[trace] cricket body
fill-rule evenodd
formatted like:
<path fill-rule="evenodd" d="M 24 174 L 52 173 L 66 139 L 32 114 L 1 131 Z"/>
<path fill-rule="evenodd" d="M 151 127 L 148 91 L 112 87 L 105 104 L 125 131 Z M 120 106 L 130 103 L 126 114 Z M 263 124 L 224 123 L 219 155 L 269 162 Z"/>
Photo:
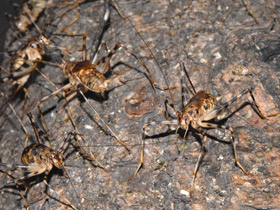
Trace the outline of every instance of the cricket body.
<path fill-rule="evenodd" d="M 14 98 L 18 91 L 23 88 L 23 89 L 25 93 L 25 98 L 23 106 L 24 107 L 26 103 L 27 97 L 29 96 L 29 92 L 27 88 L 24 87 L 30 77 L 30 74 L 37 68 L 38 64 L 38 62 L 42 61 L 42 57 L 45 53 L 44 47 L 48 45 L 51 43 L 49 39 L 43 34 L 39 34 L 39 35 L 31 39 L 26 46 L 22 49 L 17 51 L 17 54 L 14 59 L 13 64 L 11 64 L 10 69 L 10 73 L 8 76 L 1 78 L 1 82 L 12 82 L 11 87 L 18 85 L 17 86 L 17 87 L 13 94 L 11 98 Z"/>
<path fill-rule="evenodd" d="M 21 160 L 23 164 L 27 164 L 31 166 L 32 169 L 38 168 L 38 172 L 32 172 L 37 175 L 38 174 L 45 172 L 47 173 L 51 171 L 53 167 L 54 166 L 55 166 L 60 169 L 63 169 L 64 164 L 63 159 L 64 161 L 63 155 L 61 151 L 56 151 L 44 145 L 39 143 L 34 143 L 36 144 L 32 144 L 24 149 L 22 153 Z"/>
<path fill-rule="evenodd" d="M 81 34 L 75 34 L 83 37 L 83 60 L 78 62 L 72 62 L 64 60 L 60 66 L 63 72 L 69 79 L 69 83 L 65 85 L 59 89 L 55 90 L 54 92 L 38 101 L 37 106 L 39 112 L 46 129 L 48 130 L 47 125 L 44 119 L 43 114 L 40 108 L 40 104 L 47 100 L 51 97 L 56 95 L 62 92 L 65 96 L 67 90 L 69 94 L 66 99 L 66 103 L 73 97 L 79 92 L 88 103 L 90 104 L 87 99 L 84 95 L 87 91 L 91 91 L 104 96 L 104 93 L 108 90 L 110 82 L 116 78 L 121 74 L 115 72 L 111 69 L 110 62 L 113 56 L 119 49 L 123 49 L 131 55 L 138 60 L 145 69 L 149 77 L 151 83 L 154 89 L 154 83 L 153 79 L 149 70 L 145 64 L 133 51 L 129 49 L 121 43 L 117 43 L 112 50 L 108 50 L 105 40 L 100 44 L 94 57 L 91 61 L 87 59 L 86 52 L 86 33 Z M 108 126 L 103 122 L 110 135 L 114 136 L 119 143 L 129 152 L 131 151 L 125 146 L 124 142 L 120 140 Z M 98 60 L 98 56 L 103 46 L 105 47 L 106 56 Z M 110 78 L 106 78 L 105 74 L 108 70 L 116 74 L 116 75 Z M 102 120 L 98 113 L 95 110 L 95 114 L 98 116 L 98 120 Z M 93 111 L 95 109 L 92 107 Z"/>
<path fill-rule="evenodd" d="M 70 83 L 80 83 L 84 85 L 84 92 L 88 90 L 92 91 L 97 93 L 104 94 L 105 91 L 108 90 L 108 80 L 106 80 L 105 76 L 96 69 L 96 65 L 92 64 L 90 61 L 86 60 L 84 61 L 83 61 L 73 65 L 70 62 L 70 66 L 69 63 L 66 68 L 63 68 L 68 72 L 65 72 L 68 76 L 70 79 Z"/>
<path fill-rule="evenodd" d="M 186 75 L 191 85 L 192 89 L 188 88 L 185 84 L 184 74 L 181 75 L 182 81 L 182 91 L 187 88 L 193 95 L 188 103 L 183 93 L 182 100 L 183 98 L 183 106 L 182 111 L 178 111 L 174 104 L 170 104 L 167 100 L 165 101 L 166 111 L 167 116 L 168 120 L 164 121 L 154 122 L 149 122 L 144 124 L 142 134 L 142 145 L 140 162 L 138 167 L 133 177 L 128 180 L 134 179 L 142 166 L 143 162 L 144 150 L 144 142 L 146 134 L 145 130 L 147 126 L 152 125 L 158 125 L 162 124 L 169 125 L 173 124 L 178 126 L 176 132 L 177 132 L 179 128 L 185 131 L 184 137 L 185 138 L 190 126 L 198 132 L 202 137 L 201 150 L 194 169 L 193 174 L 191 185 L 190 195 L 191 197 L 193 192 L 195 179 L 198 171 L 199 165 L 202 160 L 203 156 L 205 152 L 205 146 L 208 135 L 203 128 L 211 129 L 215 129 L 220 128 L 227 130 L 232 134 L 230 140 L 232 144 L 233 148 L 234 157 L 236 165 L 247 175 L 252 175 L 247 172 L 238 160 L 236 149 L 236 143 L 235 141 L 232 127 L 219 123 L 223 120 L 226 119 L 232 115 L 224 116 L 222 115 L 227 108 L 233 103 L 243 96 L 249 94 L 252 100 L 250 103 L 251 106 L 258 115 L 263 119 L 280 115 L 280 112 L 276 113 L 267 115 L 262 114 L 256 102 L 251 89 L 244 89 L 241 93 L 234 97 L 228 102 L 224 103 L 221 103 L 220 98 L 208 93 L 204 90 L 197 92 L 194 88 L 188 75 L 185 69 L 184 63 L 181 63 L 181 72 L 185 72 Z M 173 117 L 177 118 L 173 120 L 169 120 L 169 116 L 167 108 L 168 104 L 172 110 Z M 212 122 L 208 122 L 211 120 L 216 120 Z M 171 97 L 171 98 L 173 102 L 173 98 Z"/>
<path fill-rule="evenodd" d="M 40 108 L 40 104 L 47 100 L 51 97 L 56 95 L 60 93 L 64 93 L 66 103 L 79 92 L 89 104 L 90 104 L 84 94 L 85 93 L 90 90 L 91 91 L 103 95 L 108 89 L 108 84 L 117 77 L 106 78 L 104 74 L 110 67 L 110 61 L 112 57 L 116 52 L 120 48 L 126 48 L 122 44 L 118 44 L 110 51 L 108 50 L 105 41 L 100 45 L 97 53 L 92 62 L 86 59 L 86 48 L 85 44 L 86 38 L 86 34 L 83 34 L 83 44 L 84 48 L 83 55 L 83 61 L 75 62 L 71 62 L 63 60 L 63 62 L 60 66 L 63 72 L 69 79 L 69 83 L 51 93 L 51 94 L 43 98 L 37 103 L 37 107 L 40 114 L 45 127 L 48 134 L 48 128 L 46 123 L 42 112 Z M 99 62 L 97 62 L 97 55 L 104 44 L 107 55 L 103 64 L 103 59 Z M 130 151 L 125 145 L 104 122 L 106 128 L 112 136 L 114 136 L 119 143 L 129 152 Z M 98 120 L 102 120 L 98 113 L 93 109 L 95 111 L 99 118 Z M 66 91 L 70 91 L 67 94 L 66 98 Z"/>
<path fill-rule="evenodd" d="M 177 112 L 177 116 L 178 122 L 179 127 L 187 131 L 190 124 L 194 129 L 198 129 L 201 125 L 202 121 L 207 121 L 209 117 L 211 118 L 212 117 L 208 115 L 210 114 L 216 106 L 217 102 L 216 98 L 212 95 L 207 93 L 203 90 L 201 90 L 193 96 L 186 106 L 183 108 L 182 112 Z"/>
<path fill-rule="evenodd" d="M 229 131 L 231 135 L 230 142 L 232 143 L 235 162 L 236 164 L 245 174 L 250 175 L 238 161 L 236 149 L 236 144 L 232 127 L 227 125 L 223 125 L 222 121 L 232 116 L 232 113 L 224 117 L 224 113 L 228 107 L 244 95 L 248 94 L 252 100 L 251 102 L 247 102 L 258 115 L 262 119 L 266 119 L 270 117 L 274 117 L 280 115 L 280 112 L 266 115 L 261 112 L 256 102 L 251 88 L 244 89 L 244 90 L 227 102 L 221 102 L 221 97 L 216 97 L 209 93 L 211 88 L 207 87 L 207 91 L 202 90 L 197 93 L 188 75 L 183 62 L 181 62 L 182 101 L 182 111 L 180 111 L 176 108 L 174 100 L 169 86 L 167 80 L 159 63 L 151 49 L 139 31 L 122 9 L 120 7 L 120 10 L 124 17 L 128 20 L 147 48 L 151 56 L 152 56 L 162 75 L 169 93 L 169 95 L 172 101 L 172 105 L 165 99 L 165 107 L 167 120 L 163 121 L 153 121 L 145 123 L 142 129 L 142 144 L 140 162 L 133 176 L 128 181 L 135 179 L 144 162 L 144 151 L 146 132 L 146 127 L 153 125 L 168 125 L 168 131 L 172 124 L 177 126 L 176 134 L 179 128 L 185 131 L 184 138 L 186 137 L 189 127 L 191 127 L 197 131 L 202 137 L 201 150 L 194 169 L 191 184 L 190 197 L 192 193 L 197 172 L 201 161 L 205 152 L 205 146 L 208 135 L 204 129 L 214 129 L 221 128 Z M 185 96 L 186 89 L 193 95 L 188 102 Z M 187 88 L 185 77 L 186 76 L 192 88 Z M 169 114 L 175 118 L 174 120 L 169 120 Z M 167 105 L 170 105 L 170 113 L 168 112 Z M 234 111 L 237 111 L 245 106 L 242 106 Z M 208 86 L 210 81 L 210 77 L 208 77 Z"/>
<path fill-rule="evenodd" d="M 45 132 L 38 126 L 31 113 L 27 113 L 30 120 L 35 134 L 38 142 L 25 147 L 22 153 L 21 158 L 22 164 L 14 164 L 0 163 L 0 167 L 9 168 L 7 169 L 20 171 L 26 173 L 21 178 L 16 178 L 8 173 L 0 169 L 0 172 L 15 180 L 15 182 L 24 185 L 26 189 L 25 191 L 27 194 L 29 187 L 24 180 L 44 173 L 44 183 L 56 193 L 65 201 L 65 205 L 70 207 L 73 209 L 77 209 L 67 198 L 60 193 L 53 189 L 48 183 L 47 178 L 54 166 L 64 171 L 66 176 L 69 178 L 68 174 L 64 166 L 64 156 L 63 154 L 68 147 L 70 142 L 70 138 L 74 133 L 68 133 L 68 134 L 60 146 L 57 150 L 53 149 L 51 143 L 48 138 Z M 29 209 L 29 205 L 25 196 L 20 192 L 20 187 L 16 186 L 26 205 L 27 209 Z M 74 187 L 70 179 L 69 180 L 71 184 L 76 195 L 78 197 Z M 17 116 L 19 120 L 20 118 Z"/>
<path fill-rule="evenodd" d="M 83 93 L 85 93 L 90 90 L 90 91 L 98 93 L 104 96 L 104 92 L 108 90 L 108 85 L 110 81 L 115 78 L 108 79 L 104 76 L 104 72 L 110 67 L 110 62 L 111 58 L 115 53 L 118 48 L 122 47 L 122 44 L 117 44 L 109 53 L 107 47 L 105 47 L 107 52 L 107 56 L 105 60 L 104 64 L 92 62 L 86 59 L 86 53 L 84 52 L 83 56 L 84 60 L 77 62 L 71 62 L 63 60 L 61 67 L 63 72 L 69 79 L 69 84 L 67 84 L 61 88 L 56 90 L 51 94 L 38 101 L 37 106 L 41 116 L 43 122 L 48 133 L 48 128 L 40 108 L 40 104 L 48 99 L 52 96 L 56 95 L 61 92 L 66 95 L 67 89 L 70 93 L 67 100 L 65 96 L 66 105 L 69 98 L 74 96 L 78 92 L 83 96 L 86 102 L 90 104 L 89 102 Z M 90 105 L 95 113 L 103 124 L 107 130 L 116 140 L 119 144 L 120 143 L 129 153 L 130 151 L 126 146 L 122 140 L 105 124 L 99 115 L 91 105 Z M 110 171 L 101 163 L 94 156 L 90 150 L 90 156 L 86 155 L 85 151 L 80 147 L 82 154 L 91 160 L 95 161 L 100 167 L 107 171 Z M 77 132 L 77 127 L 69 112 L 68 114 Z M 75 139 L 83 141 L 83 140 L 79 135 L 75 135 Z M 85 35 L 83 38 L 85 47 Z M 101 44 L 99 50 L 100 50 L 102 45 Z M 102 44 L 106 46 L 105 43 Z"/>
<path fill-rule="evenodd" d="M 252 100 L 250 104 L 254 111 L 258 114 L 260 118 L 265 119 L 279 115 L 280 113 L 265 115 L 261 112 L 257 104 L 253 94 L 252 89 L 248 88 L 241 91 L 238 95 L 234 97 L 228 102 L 223 103 L 219 100 L 222 99 L 208 93 L 204 90 L 197 92 L 196 91 L 188 75 L 183 62 L 181 64 L 182 91 L 188 89 L 185 83 L 183 72 L 185 72 L 191 86 L 193 88 L 188 90 L 194 94 L 187 104 L 186 99 L 183 92 L 183 108 L 181 112 L 176 110 L 175 106 L 171 106 L 176 113 L 177 121 L 163 121 L 162 124 L 177 124 L 179 128 L 185 130 L 185 137 L 190 126 L 198 132 L 203 138 L 201 146 L 201 150 L 194 169 L 193 174 L 191 186 L 190 196 L 192 196 L 192 192 L 194 187 L 195 178 L 198 171 L 199 165 L 202 160 L 203 156 L 205 152 L 205 146 L 207 138 L 207 134 L 203 128 L 212 129 L 222 128 L 223 129 L 228 130 L 231 134 L 230 140 L 232 144 L 233 148 L 234 157 L 236 165 L 247 175 L 252 175 L 245 170 L 238 160 L 236 149 L 236 143 L 234 137 L 233 128 L 228 125 L 224 125 L 220 123 L 222 120 L 226 119 L 232 115 L 225 116 L 223 115 L 225 110 L 232 104 L 244 95 L 249 94 Z M 145 132 L 145 125 L 142 131 Z M 213 122 L 208 122 L 211 120 L 216 120 Z M 149 123 L 152 124 L 157 124 L 155 123 Z"/>
<path fill-rule="evenodd" d="M 108 84 L 113 80 L 111 79 L 106 78 L 104 74 L 109 67 L 110 69 L 110 63 L 111 57 L 115 54 L 116 50 L 122 47 L 122 45 L 121 44 L 117 44 L 113 49 L 113 50 L 108 52 L 108 51 L 106 46 L 107 56 L 104 63 L 99 63 L 97 64 L 88 60 L 86 60 L 86 56 L 84 56 L 84 60 L 79 62 L 73 62 L 63 61 L 62 68 L 64 74 L 68 77 L 70 81 L 68 82 L 70 83 L 72 87 L 76 87 L 81 86 L 81 90 L 85 93 L 89 90 L 96 93 L 103 95 L 108 89 Z M 105 45 L 105 43 L 102 44 Z"/>

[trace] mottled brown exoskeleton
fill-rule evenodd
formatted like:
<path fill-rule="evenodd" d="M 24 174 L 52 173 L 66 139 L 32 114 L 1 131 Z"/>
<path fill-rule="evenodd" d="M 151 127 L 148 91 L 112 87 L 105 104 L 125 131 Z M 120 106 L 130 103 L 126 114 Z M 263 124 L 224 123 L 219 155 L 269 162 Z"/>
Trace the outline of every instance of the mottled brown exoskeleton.
<path fill-rule="evenodd" d="M 252 89 L 249 88 L 242 91 L 236 96 L 229 101 L 224 103 L 221 100 L 222 97 L 217 97 L 209 93 L 210 89 L 208 86 L 208 91 L 202 90 L 197 93 L 185 69 L 184 63 L 181 63 L 182 95 L 182 103 L 183 107 L 182 110 L 178 110 L 175 105 L 171 91 L 166 78 L 160 65 L 154 54 L 141 34 L 121 8 L 120 10 L 124 18 L 128 20 L 147 48 L 157 65 L 162 75 L 168 90 L 172 103 L 171 105 L 166 99 L 165 102 L 165 107 L 167 120 L 165 121 L 151 122 L 145 123 L 142 129 L 142 142 L 140 162 L 133 176 L 128 181 L 135 179 L 143 164 L 144 158 L 144 149 L 146 133 L 146 127 L 153 125 L 168 125 L 168 131 L 172 125 L 177 125 L 176 134 L 179 128 L 185 131 L 184 138 L 191 126 L 196 132 L 202 136 L 201 150 L 194 169 L 191 185 L 190 196 L 192 193 L 197 172 L 201 161 L 205 152 L 205 145 L 207 138 L 207 132 L 203 129 L 215 129 L 220 128 L 228 130 L 231 134 L 231 138 L 230 140 L 233 146 L 234 157 L 236 165 L 246 174 L 249 174 L 239 162 L 237 156 L 236 147 L 236 143 L 234 139 L 232 127 L 223 124 L 224 120 L 232 116 L 232 114 L 225 116 L 224 115 L 229 106 L 235 102 L 244 95 L 249 94 L 253 102 L 248 102 L 261 119 L 266 119 L 280 115 L 279 112 L 272 114 L 266 115 L 261 112 L 257 104 L 253 94 Z M 188 102 L 186 99 L 186 95 L 183 91 L 187 89 L 193 95 Z M 185 75 L 192 87 L 188 89 L 185 80 Z M 169 120 L 169 114 L 175 118 L 174 120 Z M 241 106 L 237 111 L 244 106 Z M 169 109 L 166 109 L 168 105 Z"/>
<path fill-rule="evenodd" d="M 84 94 L 89 91 L 99 94 L 103 96 L 106 91 L 108 91 L 109 86 L 108 86 L 110 82 L 120 75 L 118 74 L 110 78 L 106 78 L 105 75 L 106 71 L 110 70 L 114 73 L 110 66 L 110 62 L 112 57 L 118 50 L 122 48 L 138 60 L 145 69 L 149 77 L 151 83 L 154 85 L 152 77 L 149 70 L 141 59 L 137 56 L 129 49 L 121 43 L 116 44 L 112 50 L 108 50 L 106 43 L 104 42 L 100 45 L 92 61 L 88 60 L 86 54 L 86 34 L 81 34 L 83 37 L 83 61 L 77 62 L 63 61 L 60 67 L 65 75 L 69 78 L 69 83 L 65 85 L 59 89 L 55 90 L 52 94 L 41 99 L 37 104 L 38 109 L 41 115 L 41 117 L 46 128 L 47 126 L 40 108 L 41 103 L 58 94 L 63 93 L 67 102 L 70 98 L 74 97 L 77 92 L 79 92 L 89 104 L 90 104 Z M 90 105 L 98 119 L 95 120 L 101 121 L 107 131 L 128 151 L 130 151 L 125 145 L 123 141 L 119 139 L 115 133 L 108 127 L 99 115 L 94 109 L 91 105 Z M 103 45 L 106 52 L 106 57 L 102 58 L 98 60 L 98 56 L 102 47 Z M 67 93 L 67 99 L 66 96 L 66 91 Z"/>
<path fill-rule="evenodd" d="M 22 87 L 25 93 L 25 98 L 23 106 L 24 107 L 26 103 L 27 98 L 29 95 L 28 88 L 27 90 L 24 86 L 30 78 L 30 74 L 37 68 L 38 64 L 38 62 L 42 61 L 42 57 L 45 53 L 45 51 L 44 47 L 48 45 L 51 43 L 49 39 L 42 33 L 40 33 L 40 34 L 34 37 L 21 49 L 17 51 L 10 66 L 10 72 L 8 76 L 1 78 L 1 82 L 10 82 L 12 83 L 10 87 L 11 88 L 17 85 L 17 89 L 14 92 L 11 98 L 12 99 Z"/>
<path fill-rule="evenodd" d="M 167 116 L 168 120 L 164 121 L 154 122 L 149 122 L 144 125 L 142 131 L 142 145 L 140 162 L 138 167 L 133 177 L 128 180 L 131 180 L 135 178 L 143 163 L 144 159 L 144 145 L 146 133 L 146 127 L 153 125 L 177 125 L 176 134 L 179 128 L 180 129 L 184 130 L 184 136 L 185 138 L 190 126 L 198 133 L 202 136 L 201 150 L 194 169 L 193 174 L 191 185 L 190 195 L 191 197 L 194 186 L 195 178 L 201 161 L 205 152 L 205 146 L 207 138 L 207 133 L 203 128 L 211 129 L 215 129 L 220 128 L 228 130 L 231 134 L 230 140 L 232 144 L 233 148 L 235 163 L 245 174 L 249 175 L 249 174 L 240 163 L 238 160 L 236 149 L 236 144 L 233 133 L 233 128 L 230 126 L 221 124 L 221 121 L 231 116 L 232 115 L 225 116 L 223 115 L 226 109 L 233 103 L 243 96 L 249 94 L 252 100 L 253 101 L 249 103 L 254 110 L 262 119 L 266 119 L 269 117 L 273 117 L 279 115 L 280 113 L 265 115 L 261 112 L 257 104 L 253 95 L 252 89 L 249 88 L 244 90 L 238 95 L 232 98 L 229 102 L 221 103 L 220 98 L 208 93 L 204 89 L 197 92 L 192 84 L 190 79 L 187 73 L 185 68 L 184 63 L 181 63 L 181 69 L 182 89 L 184 90 L 188 89 L 193 95 L 189 101 L 187 101 L 184 92 L 182 96 L 183 107 L 181 111 L 178 110 L 174 104 L 170 104 L 166 99 L 165 103 Z M 190 83 L 192 88 L 193 89 L 187 88 L 183 72 L 185 72 L 185 77 L 186 75 Z M 170 106 L 172 113 L 168 113 L 167 105 Z M 177 119 L 169 120 L 169 114 Z M 210 121 L 214 119 L 217 121 Z M 172 101 L 173 99 L 171 95 Z"/>
<path fill-rule="evenodd" d="M 75 136 L 76 140 L 77 133 L 69 133 L 64 140 L 57 150 L 53 149 L 51 143 L 48 138 L 45 132 L 38 126 L 30 112 L 28 116 L 32 125 L 37 141 L 37 142 L 25 147 L 21 155 L 22 164 L 14 164 L 0 163 L 0 167 L 8 169 L 14 171 L 19 171 L 25 173 L 24 176 L 17 178 L 2 170 L 0 170 L 2 173 L 13 179 L 17 183 L 19 183 L 25 186 L 25 194 L 27 194 L 29 187 L 25 180 L 29 179 L 32 177 L 42 174 L 44 174 L 44 183 L 61 197 L 65 200 L 62 203 L 74 209 L 77 209 L 67 198 L 55 190 L 48 184 L 47 179 L 54 166 L 55 167 L 63 170 L 66 176 L 69 180 L 78 199 L 77 194 L 73 185 L 64 166 L 64 153 L 67 149 L 70 143 L 71 137 Z M 29 205 L 26 198 L 26 195 L 23 195 L 19 187 L 17 186 L 20 194 L 24 200 L 26 206 L 29 210 Z M 83 154 L 83 155 L 88 157 L 87 154 Z M 18 115 L 17 118 L 21 121 Z"/>
<path fill-rule="evenodd" d="M 23 106 L 24 109 L 26 101 L 29 94 L 28 89 L 24 88 L 24 86 L 30 78 L 30 74 L 38 68 L 38 63 L 42 62 L 44 63 L 48 63 L 47 61 L 43 61 L 42 58 L 45 54 L 45 47 L 49 47 L 51 43 L 50 38 L 45 33 L 49 24 L 49 22 L 46 23 L 43 30 L 40 29 L 35 22 L 42 11 L 45 10 L 47 5 L 52 7 L 52 2 L 45 0 L 30 0 L 27 2 L 23 3 L 23 8 L 22 13 L 16 18 L 15 23 L 17 29 L 22 32 L 26 32 L 29 25 L 33 24 L 37 31 L 38 31 L 38 35 L 28 38 L 28 41 L 23 44 L 16 52 L 9 63 L 10 63 L 10 71 L 8 76 L 1 78 L 0 82 L 12 82 L 11 88 L 17 84 L 17 88 L 13 94 L 12 98 L 16 95 L 19 90 L 23 88 L 25 92 L 25 100 Z M 66 14 L 67 12 L 76 7 L 83 1 L 78 1 L 70 2 L 61 2 L 63 6 L 70 4 L 70 7 L 61 14 L 56 18 L 59 18 Z M 45 78 L 55 86 L 42 72 L 40 72 Z M 47 13 L 46 21 L 50 17 Z M 78 18 L 74 20 L 77 21 Z M 68 27 L 71 25 L 69 23 Z M 57 6 L 61 6 L 60 4 Z"/>

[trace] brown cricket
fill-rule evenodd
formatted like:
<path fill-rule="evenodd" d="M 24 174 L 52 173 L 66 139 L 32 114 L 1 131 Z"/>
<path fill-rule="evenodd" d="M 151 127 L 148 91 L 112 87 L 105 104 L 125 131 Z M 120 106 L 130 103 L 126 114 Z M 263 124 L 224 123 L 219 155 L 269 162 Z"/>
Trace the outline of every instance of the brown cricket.
<path fill-rule="evenodd" d="M 244 95 L 249 94 L 253 102 L 248 102 L 261 119 L 266 119 L 270 117 L 274 117 L 280 115 L 280 112 L 266 115 L 261 112 L 254 97 L 252 88 L 245 89 L 229 101 L 224 103 L 220 101 L 222 97 L 217 97 L 209 93 L 209 91 L 201 90 L 197 93 L 186 70 L 183 62 L 180 63 L 181 71 L 182 89 L 182 101 L 183 107 L 181 111 L 176 108 L 169 85 L 161 67 L 154 54 L 141 34 L 121 8 L 120 11 L 125 19 L 127 19 L 140 37 L 143 42 L 154 59 L 163 77 L 173 104 L 171 104 L 165 99 L 165 107 L 167 120 L 163 121 L 154 121 L 145 123 L 142 129 L 142 141 L 140 162 L 133 176 L 128 181 L 135 179 L 144 162 L 144 150 L 146 133 L 145 131 L 147 126 L 154 125 L 168 125 L 168 131 L 172 124 L 177 126 L 176 134 L 179 128 L 185 131 L 184 137 L 186 137 L 189 128 L 192 127 L 196 132 L 202 136 L 201 150 L 194 169 L 191 184 L 190 197 L 192 193 L 196 176 L 198 171 L 199 166 L 205 152 L 205 145 L 207 138 L 207 132 L 202 128 L 213 129 L 221 128 L 229 131 L 231 134 L 230 140 L 232 144 L 233 148 L 235 163 L 245 174 L 249 175 L 249 174 L 240 163 L 238 160 L 236 149 L 236 143 L 234 137 L 233 128 L 230 126 L 221 124 L 222 120 L 231 117 L 231 115 L 224 116 L 224 113 L 228 107 Z M 188 102 L 183 91 L 187 90 L 193 95 Z M 187 88 L 185 77 L 186 76 L 192 88 Z M 175 119 L 173 120 L 169 120 L 170 113 Z M 170 106 L 171 113 L 168 112 L 167 106 Z M 217 121 L 212 121 L 214 119 Z"/>
<path fill-rule="evenodd" d="M 192 89 L 188 88 L 185 81 L 183 73 L 181 74 L 182 82 L 182 89 L 184 90 L 188 89 L 193 95 L 189 101 L 187 101 L 183 94 L 182 98 L 183 100 L 183 107 L 181 111 L 178 110 L 174 104 L 170 104 L 166 99 L 165 103 L 166 111 L 168 120 L 156 122 L 149 122 L 144 125 L 142 131 L 142 142 L 141 155 L 140 162 L 136 171 L 133 177 L 128 180 L 134 179 L 139 171 L 143 164 L 144 158 L 144 148 L 146 132 L 145 131 L 146 127 L 152 125 L 177 125 L 176 134 L 179 128 L 184 130 L 184 136 L 185 138 L 190 126 L 194 129 L 202 136 L 202 140 L 200 153 L 193 171 L 193 175 L 191 185 L 190 196 L 192 196 L 192 192 L 194 188 L 194 184 L 200 163 L 205 152 L 205 146 L 208 134 L 206 132 L 203 128 L 211 129 L 215 129 L 220 128 L 227 130 L 232 134 L 230 140 L 232 144 L 233 148 L 235 163 L 245 174 L 250 175 L 239 162 L 236 149 L 236 142 L 234 138 L 233 128 L 228 125 L 224 125 L 220 123 L 223 120 L 231 116 L 231 115 L 224 116 L 223 114 L 228 107 L 235 102 L 244 95 L 249 94 L 253 102 L 249 102 L 251 106 L 254 110 L 260 117 L 260 118 L 265 119 L 279 115 L 280 113 L 276 113 L 265 115 L 261 112 L 257 104 L 253 94 L 252 89 L 249 88 L 242 91 L 236 96 L 231 99 L 230 101 L 223 103 L 219 100 L 223 97 L 217 97 L 209 93 L 204 90 L 196 91 L 188 75 L 183 62 L 182 61 L 181 65 L 181 72 L 185 72 Z M 167 105 L 170 106 L 172 113 L 169 113 L 168 114 Z M 169 114 L 177 119 L 169 120 Z M 213 119 L 216 119 L 217 121 L 212 122 Z"/>
<path fill-rule="evenodd" d="M 25 194 L 29 191 L 29 187 L 25 180 L 38 175 L 44 174 L 44 183 L 62 198 L 64 199 L 65 203 L 63 201 L 62 203 L 72 208 L 73 209 L 77 209 L 72 202 L 68 200 L 65 196 L 55 190 L 51 186 L 47 181 L 48 176 L 54 167 L 58 168 L 63 170 L 67 178 L 68 178 L 76 196 L 78 198 L 76 191 L 72 183 L 64 166 L 64 153 L 67 149 L 69 145 L 72 135 L 76 136 L 76 133 L 68 133 L 68 134 L 60 146 L 57 150 L 53 149 L 51 143 L 46 134 L 37 124 L 32 115 L 29 112 L 27 115 L 32 125 L 37 141 L 37 142 L 25 147 L 21 155 L 22 164 L 14 164 L 0 163 L 0 167 L 8 169 L 14 171 L 19 171 L 25 173 L 24 176 L 17 178 L 2 170 L 0 172 L 6 175 L 11 178 L 17 183 L 19 183 L 25 186 Z M 29 204 L 25 195 L 21 192 L 21 191 L 17 184 L 16 186 L 25 203 L 27 209 L 29 209 Z M 24 126 L 21 120 L 12 107 L 11 107 L 16 115 L 22 126 Z M 23 127 L 24 131 L 27 128 Z M 83 154 L 86 156 L 88 154 Z"/>

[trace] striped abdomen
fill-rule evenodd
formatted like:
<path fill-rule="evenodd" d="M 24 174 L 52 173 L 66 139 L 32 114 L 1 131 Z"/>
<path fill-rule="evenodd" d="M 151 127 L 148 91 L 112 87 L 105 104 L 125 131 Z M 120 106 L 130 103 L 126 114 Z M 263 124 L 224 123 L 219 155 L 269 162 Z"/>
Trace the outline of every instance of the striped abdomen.
<path fill-rule="evenodd" d="M 73 68 L 71 74 L 76 81 L 77 79 L 77 81 L 88 89 L 94 92 L 99 93 L 104 93 L 107 89 L 108 91 L 108 82 L 106 81 L 106 77 L 96 69 L 96 65 L 92 64 L 90 61 L 86 60 L 87 61 L 78 62 Z"/>

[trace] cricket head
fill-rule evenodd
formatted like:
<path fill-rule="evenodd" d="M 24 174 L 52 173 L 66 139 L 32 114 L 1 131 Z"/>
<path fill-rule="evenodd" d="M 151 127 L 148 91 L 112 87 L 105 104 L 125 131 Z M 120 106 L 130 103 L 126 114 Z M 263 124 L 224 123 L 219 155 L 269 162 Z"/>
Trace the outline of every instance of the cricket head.
<path fill-rule="evenodd" d="M 46 45 L 50 45 L 51 43 L 51 41 L 43 34 L 39 35 L 39 36 L 37 40 L 39 44 Z"/>
<path fill-rule="evenodd" d="M 180 112 L 177 111 L 176 116 L 177 114 L 178 125 L 179 125 L 181 129 L 186 130 L 188 130 L 189 125 L 191 120 L 191 116 L 188 113 Z"/>
<path fill-rule="evenodd" d="M 53 163 L 56 167 L 60 169 L 64 168 L 64 158 L 62 152 L 58 151 L 54 151 L 51 155 L 51 159 Z"/>

